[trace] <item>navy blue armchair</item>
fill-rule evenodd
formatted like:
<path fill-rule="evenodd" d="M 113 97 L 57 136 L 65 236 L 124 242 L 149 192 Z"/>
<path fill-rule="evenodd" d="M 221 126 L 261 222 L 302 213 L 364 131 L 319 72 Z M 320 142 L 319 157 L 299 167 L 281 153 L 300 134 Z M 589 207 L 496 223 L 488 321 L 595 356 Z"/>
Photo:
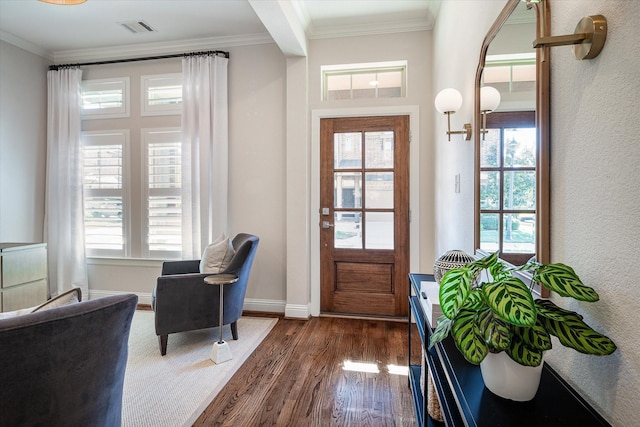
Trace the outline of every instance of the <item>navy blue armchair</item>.
<path fill-rule="evenodd" d="M 158 279 L 152 294 L 152 306 L 155 313 L 155 327 L 159 342 L 161 356 L 166 354 L 169 334 L 219 326 L 219 287 L 205 284 L 203 279 L 212 273 L 199 273 L 200 260 L 184 260 L 182 261 L 167 261 L 163 263 L 162 274 Z M 237 321 L 242 315 L 247 283 L 259 241 L 258 237 L 250 234 L 240 233 L 233 238 L 232 243 L 235 253 L 229 265 L 222 273 L 236 274 L 239 279 L 236 283 L 223 286 L 223 325 L 230 325 L 233 338 L 238 340 Z"/>

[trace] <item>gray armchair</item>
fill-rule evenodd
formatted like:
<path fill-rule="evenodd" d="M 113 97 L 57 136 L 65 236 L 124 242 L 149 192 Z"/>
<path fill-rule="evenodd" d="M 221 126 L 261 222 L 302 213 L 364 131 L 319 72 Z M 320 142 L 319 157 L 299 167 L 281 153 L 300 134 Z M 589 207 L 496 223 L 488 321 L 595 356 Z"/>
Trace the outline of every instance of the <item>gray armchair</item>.
<path fill-rule="evenodd" d="M 185 260 L 163 262 L 162 274 L 158 279 L 152 294 L 152 306 L 155 313 L 155 329 L 158 336 L 161 355 L 166 355 L 168 334 L 219 326 L 219 287 L 205 284 L 203 279 L 212 274 L 199 272 L 199 260 Z M 222 273 L 232 273 L 238 275 L 239 281 L 223 287 L 223 325 L 230 325 L 233 338 L 238 340 L 237 321 L 242 315 L 247 283 L 259 241 L 257 236 L 241 233 L 234 237 L 232 242 L 235 253 L 228 267 Z"/>
<path fill-rule="evenodd" d="M 131 323 L 138 300 L 137 295 L 125 294 L 76 303 L 0 320 L 0 400 L 2 407 L 0 414 L 0 426 L 80 426 L 113 427 L 121 425 L 123 388 L 128 352 L 128 341 Z"/>

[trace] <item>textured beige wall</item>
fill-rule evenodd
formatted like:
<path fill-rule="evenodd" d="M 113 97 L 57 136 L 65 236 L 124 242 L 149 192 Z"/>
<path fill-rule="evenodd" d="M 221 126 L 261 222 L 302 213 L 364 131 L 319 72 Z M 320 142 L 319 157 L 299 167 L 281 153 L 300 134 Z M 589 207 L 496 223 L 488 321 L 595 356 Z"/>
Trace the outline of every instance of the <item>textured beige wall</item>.
<path fill-rule="evenodd" d="M 619 347 L 614 355 L 602 358 L 582 355 L 555 344 L 548 360 L 571 383 L 581 390 L 612 424 L 618 426 L 638 426 L 637 405 L 640 394 L 640 335 L 636 329 L 640 318 L 639 280 L 640 274 L 640 175 L 637 171 L 640 160 L 640 147 L 637 126 L 640 121 L 640 57 L 636 22 L 640 19 L 640 9 L 635 1 L 621 0 L 564 0 L 552 2 L 552 33 L 557 34 L 571 33 L 582 16 L 602 13 L 608 20 L 608 32 L 606 44 L 601 54 L 593 60 L 579 61 L 574 59 L 570 46 L 553 48 L 551 64 L 552 145 L 551 256 L 553 262 L 564 262 L 573 266 L 584 281 L 597 289 L 601 300 L 596 303 L 577 303 L 561 298 L 553 298 L 557 304 L 583 313 L 587 322 L 613 339 Z"/>
<path fill-rule="evenodd" d="M 552 108 L 551 149 L 551 259 L 573 265 L 583 281 L 597 289 L 601 299 L 598 303 L 579 303 L 555 296 L 553 300 L 560 306 L 580 311 L 589 324 L 612 338 L 618 346 L 618 351 L 611 356 L 599 357 L 583 355 L 563 347 L 554 338 L 554 348 L 547 355 L 547 361 L 593 405 L 614 426 L 637 426 L 637 400 L 640 395 L 640 340 L 636 325 L 640 320 L 639 286 L 640 260 L 640 176 L 637 172 L 640 152 L 636 127 L 640 120 L 640 57 L 635 23 L 640 17 L 640 10 L 634 0 L 551 0 L 552 34 L 557 35 L 572 33 L 580 17 L 592 14 L 602 14 L 608 19 L 609 29 L 605 48 L 597 59 L 589 61 L 575 61 L 570 47 L 552 48 L 551 104 Z M 434 35 L 434 93 L 445 87 L 457 87 L 466 97 L 461 111 L 451 118 L 457 124 L 472 117 L 471 93 L 481 38 L 506 2 L 487 1 L 443 2 Z M 460 247 L 466 250 L 473 250 L 472 149 L 463 142 L 447 143 L 444 136 L 445 120 L 440 120 L 435 127 L 437 160 L 436 195 L 437 207 L 436 244 L 440 251 Z M 463 192 L 453 195 L 449 184 L 455 171 L 462 171 Z"/>

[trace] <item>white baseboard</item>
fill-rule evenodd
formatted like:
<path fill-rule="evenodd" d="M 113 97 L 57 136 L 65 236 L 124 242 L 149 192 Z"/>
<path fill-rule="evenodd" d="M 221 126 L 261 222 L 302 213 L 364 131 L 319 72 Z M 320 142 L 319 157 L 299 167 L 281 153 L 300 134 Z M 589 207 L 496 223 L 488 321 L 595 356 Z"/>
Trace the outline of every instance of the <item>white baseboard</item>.
<path fill-rule="evenodd" d="M 285 313 L 285 301 L 260 299 L 245 298 L 243 306 L 243 309 L 249 311 L 267 312 L 274 313 Z"/>
<path fill-rule="evenodd" d="M 244 310 L 251 311 L 278 313 L 286 313 L 285 307 L 286 303 L 285 301 L 246 298 L 243 306 Z M 152 293 L 125 292 L 106 290 L 93 290 L 89 289 L 89 299 L 95 299 L 107 296 L 118 295 L 130 293 L 135 293 L 138 297 L 138 304 L 142 304 L 151 305 L 151 301 Z M 289 316 L 292 317 L 302 317 L 300 316 Z"/>
<path fill-rule="evenodd" d="M 290 318 L 294 318 L 309 319 L 311 316 L 310 312 L 309 305 L 291 304 L 287 304 L 284 311 L 285 313 L 285 317 Z"/>
<path fill-rule="evenodd" d="M 128 294 L 132 293 L 138 295 L 138 304 L 144 304 L 151 305 L 151 293 L 128 292 L 105 290 L 97 290 L 89 289 L 89 299 L 95 299 L 103 297 L 117 295 Z"/>

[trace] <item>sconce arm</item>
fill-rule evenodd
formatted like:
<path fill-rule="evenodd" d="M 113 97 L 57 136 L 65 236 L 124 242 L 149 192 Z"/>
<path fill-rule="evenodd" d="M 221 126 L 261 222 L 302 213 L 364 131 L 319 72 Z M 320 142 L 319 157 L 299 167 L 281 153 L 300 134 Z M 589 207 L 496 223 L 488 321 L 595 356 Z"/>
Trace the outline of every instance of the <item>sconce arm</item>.
<path fill-rule="evenodd" d="M 534 48 L 549 46 L 548 47 L 558 46 L 562 46 L 576 44 L 580 44 L 586 41 L 591 41 L 592 34 L 582 33 L 578 33 L 580 34 L 575 34 L 559 36 L 553 36 L 541 37 L 537 39 L 532 43 Z"/>
<path fill-rule="evenodd" d="M 585 59 L 592 59 L 599 55 L 606 41 L 607 27 L 607 22 L 605 17 L 601 15 L 591 15 L 581 19 L 577 25 L 574 34 L 569 35 L 557 36 L 538 37 L 533 43 L 533 48 L 570 45 L 574 45 L 574 53 L 576 58 L 580 60 Z"/>
<path fill-rule="evenodd" d="M 458 131 L 448 131 L 447 134 L 448 135 L 456 134 L 465 135 L 465 141 L 469 141 L 471 140 L 472 132 L 472 125 L 469 123 L 465 123 L 464 126 L 464 130 Z"/>

